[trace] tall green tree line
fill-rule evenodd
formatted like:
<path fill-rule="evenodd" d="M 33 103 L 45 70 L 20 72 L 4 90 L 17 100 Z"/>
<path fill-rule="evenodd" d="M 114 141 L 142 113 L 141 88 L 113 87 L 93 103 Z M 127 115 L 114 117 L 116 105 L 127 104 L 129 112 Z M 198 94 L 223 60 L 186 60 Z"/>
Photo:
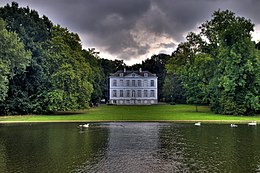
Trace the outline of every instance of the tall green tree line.
<path fill-rule="evenodd" d="M 198 34 L 192 33 L 188 34 L 186 42 L 180 44 L 166 66 L 168 74 L 175 74 L 179 76 L 182 82 L 181 85 L 185 90 L 185 94 L 188 103 L 197 104 L 209 104 L 212 111 L 223 114 L 246 115 L 256 113 L 260 110 L 259 94 L 260 90 L 260 58 L 259 51 L 255 48 L 256 46 L 252 40 L 251 33 L 253 30 L 254 24 L 249 20 L 242 17 L 238 17 L 232 12 L 228 10 L 224 11 L 217 10 L 213 15 L 211 20 L 204 23 L 200 26 L 200 33 Z"/>
<path fill-rule="evenodd" d="M 57 111 L 75 110 L 88 107 L 90 102 L 98 101 L 102 96 L 102 84 L 104 79 L 101 64 L 97 55 L 90 50 L 83 50 L 81 45 L 79 36 L 58 25 L 53 25 L 51 21 L 45 16 L 40 17 L 37 11 L 29 9 L 29 7 L 21 8 L 15 1 L 11 5 L 7 4 L 6 6 L 0 8 L 0 18 L 4 19 L 0 21 L 1 34 L 0 73 L 1 82 L 0 105 L 0 114 L 5 115 L 40 113 L 49 113 Z M 95 92 L 93 89 L 95 86 Z"/>
<path fill-rule="evenodd" d="M 158 75 L 158 92 L 159 100 L 181 103 L 200 104 L 209 104 L 212 111 L 225 114 L 245 115 L 258 113 L 260 109 L 259 97 L 260 83 L 259 76 L 260 72 L 259 43 L 252 42 L 251 35 L 254 26 L 251 21 L 242 17 L 238 17 L 231 11 L 218 11 L 214 12 L 212 19 L 203 23 L 198 34 L 190 32 L 187 36 L 187 41 L 180 43 L 171 56 L 163 54 L 155 55 L 139 64 L 127 67 L 123 60 L 111 60 L 99 58 L 99 54 L 93 49 L 84 50 L 82 46 L 78 35 L 58 25 L 54 25 L 46 16 L 40 17 L 37 11 L 20 7 L 15 2 L 0 8 L 0 92 L 0 114 L 4 115 L 13 114 L 49 113 L 57 111 L 77 110 L 86 108 L 92 103 L 96 104 L 102 99 L 109 99 L 108 91 L 109 87 L 108 77 L 110 73 L 127 68 L 135 70 L 142 68 Z"/>
<path fill-rule="evenodd" d="M 29 64 L 31 60 L 31 54 L 30 52 L 25 50 L 23 43 L 20 40 L 16 33 L 7 31 L 5 22 L 1 19 L 0 20 L 0 72 L 0 102 L 3 102 L 6 98 L 8 93 L 10 81 L 11 80 L 17 75 L 24 73 L 24 72 L 26 68 Z"/>

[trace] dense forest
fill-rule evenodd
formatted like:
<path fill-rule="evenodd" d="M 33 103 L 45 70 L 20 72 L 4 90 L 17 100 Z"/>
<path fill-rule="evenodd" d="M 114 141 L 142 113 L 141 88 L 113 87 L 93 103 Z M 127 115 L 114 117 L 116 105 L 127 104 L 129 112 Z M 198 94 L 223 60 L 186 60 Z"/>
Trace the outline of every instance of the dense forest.
<path fill-rule="evenodd" d="M 179 87 L 180 84 L 184 90 L 187 103 L 194 104 L 205 104 L 210 105 L 211 110 L 216 113 L 238 115 L 244 115 L 253 114 L 259 112 L 260 108 L 259 95 L 260 97 L 260 64 L 259 43 L 255 44 L 252 40 L 251 34 L 255 25 L 251 21 L 242 17 L 238 17 L 232 12 L 228 10 L 224 11 L 217 10 L 212 16 L 212 19 L 204 23 L 199 27 L 200 31 L 198 34 L 190 32 L 187 36 L 187 41 L 179 44 L 171 59 L 167 63 L 167 76 L 165 86 Z M 172 86 L 170 77 L 176 77 L 180 82 Z"/>
<path fill-rule="evenodd" d="M 156 55 L 132 66 L 127 66 L 123 60 L 110 60 L 99 57 L 99 53 L 93 48 L 87 50 L 83 49 L 79 35 L 71 32 L 66 28 L 54 24 L 45 16 L 39 16 L 38 12 L 27 7 L 19 7 L 18 3 L 14 2 L 0 8 L 0 115 L 6 115 L 52 113 L 58 111 L 63 111 L 83 109 L 100 102 L 101 98 L 108 100 L 108 78 L 109 74 L 121 69 L 136 70 L 142 68 L 158 75 L 158 92 L 159 100 L 173 103 L 206 104 L 216 113 L 240 115 L 246 115 L 259 113 L 260 109 L 259 97 L 260 93 L 260 43 L 253 42 L 251 35 L 254 25 L 251 21 L 242 17 L 237 17 L 230 11 L 217 11 L 212 15 L 212 19 L 201 24 L 199 33 L 188 33 L 185 42 L 180 43 L 175 51 L 170 55 L 162 54 Z"/>

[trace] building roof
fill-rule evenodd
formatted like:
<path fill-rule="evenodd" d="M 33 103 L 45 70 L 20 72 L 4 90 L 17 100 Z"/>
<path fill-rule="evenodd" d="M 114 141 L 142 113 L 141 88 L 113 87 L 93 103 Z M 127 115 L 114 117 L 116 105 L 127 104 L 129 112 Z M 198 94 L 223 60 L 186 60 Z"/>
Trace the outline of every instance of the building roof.
<path fill-rule="evenodd" d="M 129 71 L 124 69 L 125 70 L 120 70 L 112 74 L 110 74 L 110 77 L 122 77 L 127 76 L 134 73 L 135 74 L 139 75 L 140 76 L 144 76 L 145 72 L 147 75 L 146 77 L 156 77 L 156 74 L 154 74 L 148 71 L 142 71 L 141 69 L 138 71 L 131 71 L 133 70 Z M 123 74 L 123 76 L 121 75 L 119 74 Z"/>

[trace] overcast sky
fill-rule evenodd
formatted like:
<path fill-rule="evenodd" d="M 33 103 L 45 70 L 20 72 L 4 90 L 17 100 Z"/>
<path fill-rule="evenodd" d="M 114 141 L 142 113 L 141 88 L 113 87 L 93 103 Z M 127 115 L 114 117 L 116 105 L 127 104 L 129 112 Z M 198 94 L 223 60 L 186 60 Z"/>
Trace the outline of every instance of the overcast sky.
<path fill-rule="evenodd" d="M 175 49 L 179 42 L 184 41 L 187 33 L 191 31 L 195 32 L 198 31 L 198 26 L 207 20 L 210 20 L 213 12 L 219 9 L 224 10 L 228 9 L 234 12 L 238 15 L 250 18 L 255 25 L 255 31 L 252 36 L 256 41 L 260 39 L 260 0 L 16 0 L 20 6 L 27 6 L 37 11 L 42 15 L 46 15 L 55 24 L 59 24 L 63 27 L 67 27 L 71 31 L 79 34 L 85 49 L 94 47 L 99 51 L 102 58 L 115 59 L 123 59 L 126 64 L 131 65 L 135 63 L 139 63 L 143 60 L 150 57 L 154 54 L 163 53 L 171 54 Z M 0 7 L 12 2 L 11 0 L 0 0 Z"/>

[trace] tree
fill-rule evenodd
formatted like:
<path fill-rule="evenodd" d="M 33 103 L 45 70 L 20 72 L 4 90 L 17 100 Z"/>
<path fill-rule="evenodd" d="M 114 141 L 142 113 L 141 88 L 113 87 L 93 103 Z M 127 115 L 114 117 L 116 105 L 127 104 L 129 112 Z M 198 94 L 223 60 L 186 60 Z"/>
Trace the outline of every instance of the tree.
<path fill-rule="evenodd" d="M 182 82 L 179 76 L 175 74 L 172 74 L 168 73 L 165 78 L 163 88 L 163 97 L 164 97 L 166 102 L 169 102 L 173 104 L 178 103 L 186 103 L 186 99 L 184 95 L 185 95 L 185 91 L 182 85 Z"/>
<path fill-rule="evenodd" d="M 170 55 L 164 54 L 159 54 L 157 55 L 153 55 L 152 57 L 145 60 L 140 64 L 135 64 L 129 68 L 131 68 L 134 70 L 138 70 L 141 68 L 157 75 L 158 79 L 158 98 L 160 101 L 164 101 L 163 87 L 165 79 L 166 74 L 166 70 L 165 66 L 166 62 L 170 59 Z"/>
<path fill-rule="evenodd" d="M 32 58 L 30 63 L 27 67 L 24 73 L 17 74 L 13 78 L 9 80 L 9 87 L 8 94 L 5 100 L 5 102 L 0 104 L 0 112 L 4 114 L 23 114 L 34 113 L 43 111 L 42 107 L 42 103 L 44 98 L 42 94 L 47 87 L 48 78 L 44 72 L 45 66 L 45 60 L 43 48 L 43 45 L 49 38 L 52 26 L 52 24 L 46 16 L 40 17 L 35 10 L 30 10 L 29 7 L 25 8 L 20 8 L 16 2 L 14 2 L 10 5 L 8 4 L 5 6 L 0 8 L 0 16 L 6 21 L 7 25 L 6 27 L 8 31 L 12 32 L 16 32 L 19 37 L 23 43 L 26 50 L 32 51 Z"/>
<path fill-rule="evenodd" d="M 255 113 L 259 108 L 259 68 L 259 54 L 257 53 L 251 40 L 251 33 L 253 30 L 254 25 L 248 20 L 242 17 L 236 17 L 233 12 L 228 11 L 216 11 L 213 15 L 213 19 L 204 23 L 201 28 L 202 32 L 208 39 L 211 45 L 218 45 L 215 51 L 217 53 L 215 57 L 216 65 L 216 69 L 210 86 L 211 94 L 211 100 L 212 110 L 218 113 L 242 115 Z"/>
<path fill-rule="evenodd" d="M 255 44 L 255 48 L 258 50 L 260 50 L 260 42 L 256 43 Z"/>
<path fill-rule="evenodd" d="M 45 96 L 44 103 L 46 106 L 46 110 L 51 112 L 60 111 L 74 110 L 86 108 L 89 106 L 89 103 L 93 89 L 90 78 L 92 74 L 92 70 L 89 64 L 85 59 L 82 54 L 82 47 L 80 43 L 80 40 L 77 34 L 71 33 L 66 29 L 62 28 L 59 26 L 55 26 L 53 29 L 50 42 L 45 46 L 47 47 L 45 55 L 46 59 L 46 67 L 45 72 L 49 77 L 48 89 L 43 96 Z"/>
<path fill-rule="evenodd" d="M 111 73 L 115 73 L 116 71 L 124 69 L 126 66 L 126 65 L 123 60 L 110 60 L 102 58 L 100 59 L 99 60 L 104 73 L 104 78 L 102 88 L 102 98 L 104 98 L 107 102 L 109 98 L 109 77 Z"/>
<path fill-rule="evenodd" d="M 259 54 L 254 48 L 254 45 L 250 39 L 246 39 L 236 43 L 230 48 L 222 48 L 219 55 L 220 63 L 218 65 L 218 69 L 215 73 L 215 81 L 212 82 L 211 87 L 215 89 L 215 91 L 212 95 L 211 103 L 212 105 L 212 110 L 218 113 L 242 115 L 256 113 L 259 109 L 259 91 L 260 87 L 259 78 L 259 71 L 260 67 Z M 217 81 L 218 87 L 213 87 Z M 219 98 L 219 100 L 215 100 L 214 98 Z"/>
<path fill-rule="evenodd" d="M 207 89 L 210 79 L 212 73 L 210 68 L 207 68 L 212 66 L 212 59 L 211 55 L 202 52 L 202 46 L 204 46 L 204 43 L 199 36 L 193 33 L 189 33 L 187 37 L 187 42 L 182 43 L 179 45 L 166 66 L 167 68 L 167 76 L 173 75 L 178 76 L 181 81 L 181 88 L 184 88 L 183 95 L 185 96 L 187 103 L 196 105 L 196 112 L 197 110 L 197 105 L 201 104 L 205 104 L 209 102 L 207 98 L 208 96 Z"/>
<path fill-rule="evenodd" d="M 177 74 L 181 77 L 183 87 L 185 88 L 185 95 L 189 103 L 209 103 L 212 110 L 217 113 L 227 114 L 244 115 L 255 113 L 260 109 L 259 97 L 260 91 L 259 74 L 260 68 L 259 57 L 259 52 L 255 49 L 256 45 L 251 41 L 251 34 L 254 25 L 248 20 L 242 17 L 236 17 L 234 13 L 228 10 L 224 11 L 217 10 L 219 11 L 214 12 L 213 17 L 210 21 L 207 21 L 200 26 L 201 31 L 198 35 L 190 33 L 187 37 L 187 42 L 181 43 L 178 47 L 173 56 L 167 65 L 167 72 L 169 73 L 173 72 Z"/>
<path fill-rule="evenodd" d="M 0 18 L 0 103 L 3 103 L 7 97 L 7 93 L 9 89 L 9 80 L 13 78 L 14 78 L 15 75 L 24 73 L 26 68 L 29 64 L 31 59 L 31 54 L 29 51 L 25 51 L 24 45 L 23 44 L 18 37 L 16 33 L 7 31 L 5 22 Z"/>
<path fill-rule="evenodd" d="M 94 89 L 91 95 L 91 103 L 93 103 L 95 105 L 100 102 L 100 101 L 102 98 L 102 90 L 103 84 L 105 81 L 105 75 L 101 66 L 100 57 L 99 59 L 98 52 L 95 52 L 95 51 L 94 47 L 93 49 L 85 50 L 83 50 L 83 56 L 88 63 L 89 63 L 91 67 L 93 72 L 90 78 L 91 78 L 91 82 L 93 86 Z"/>
<path fill-rule="evenodd" d="M 193 63 L 186 66 L 185 70 L 183 70 L 182 75 L 183 76 L 182 81 L 183 88 L 185 89 L 185 94 L 184 94 L 187 99 L 187 103 L 196 105 L 196 111 L 198 111 L 197 106 L 197 105 L 201 104 L 205 104 L 209 103 L 209 98 L 208 91 L 207 86 L 208 88 L 209 81 L 211 78 L 211 71 L 208 67 L 212 66 L 213 58 L 208 54 L 204 54 L 200 53 L 200 54 L 195 55 L 194 61 Z"/>

